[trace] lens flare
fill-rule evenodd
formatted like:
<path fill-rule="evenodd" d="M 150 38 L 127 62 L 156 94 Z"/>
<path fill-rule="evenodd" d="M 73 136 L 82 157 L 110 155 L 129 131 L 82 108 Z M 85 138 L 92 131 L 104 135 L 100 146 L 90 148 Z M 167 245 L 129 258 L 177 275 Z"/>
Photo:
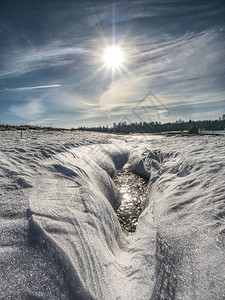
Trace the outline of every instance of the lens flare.
<path fill-rule="evenodd" d="M 104 60 L 107 66 L 111 67 L 112 68 L 116 68 L 120 67 L 123 61 L 123 55 L 121 50 L 118 46 L 114 45 L 110 47 L 106 50 L 104 57 Z"/>

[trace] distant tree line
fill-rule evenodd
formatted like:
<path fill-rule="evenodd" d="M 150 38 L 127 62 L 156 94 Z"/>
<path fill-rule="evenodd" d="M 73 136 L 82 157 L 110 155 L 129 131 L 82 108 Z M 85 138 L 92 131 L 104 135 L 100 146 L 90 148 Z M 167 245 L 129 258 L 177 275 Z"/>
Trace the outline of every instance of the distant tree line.
<path fill-rule="evenodd" d="M 18 125 L 20 126 L 14 125 L 6 125 L 0 124 L 0 131 L 13 130 L 42 130 L 51 131 L 68 130 L 63 128 L 46 127 L 39 126 L 27 125 Z"/>
<path fill-rule="evenodd" d="M 82 126 L 77 129 L 71 127 L 71 131 L 77 130 L 88 131 L 104 132 L 111 133 L 126 133 L 124 134 L 133 133 L 154 133 L 174 131 L 187 131 L 193 126 L 199 129 L 208 130 L 225 130 L 225 113 L 217 120 L 211 120 L 195 121 L 191 120 L 187 121 L 179 120 L 175 122 L 170 122 L 162 124 L 161 122 L 136 122 L 128 124 L 124 121 L 125 122 L 114 123 L 112 127 L 106 126 L 91 127 L 91 128 Z M 30 125 L 8 125 L 0 124 L 0 131 L 11 130 L 35 130 L 58 131 L 68 131 L 69 129 L 61 128 L 50 127 L 46 127 Z"/>
<path fill-rule="evenodd" d="M 161 122 L 137 122 L 128 124 L 124 121 L 125 122 L 114 123 L 112 127 L 107 126 L 109 125 L 87 128 L 89 127 L 79 127 L 78 130 L 89 131 L 103 132 L 114 133 L 126 133 L 124 134 L 133 133 L 155 133 L 175 131 L 187 131 L 194 126 L 199 129 L 208 130 L 225 130 L 225 113 L 222 117 L 217 120 L 203 120 L 195 121 L 191 120 L 187 121 L 179 120 L 175 122 L 170 122 L 162 124 Z"/>

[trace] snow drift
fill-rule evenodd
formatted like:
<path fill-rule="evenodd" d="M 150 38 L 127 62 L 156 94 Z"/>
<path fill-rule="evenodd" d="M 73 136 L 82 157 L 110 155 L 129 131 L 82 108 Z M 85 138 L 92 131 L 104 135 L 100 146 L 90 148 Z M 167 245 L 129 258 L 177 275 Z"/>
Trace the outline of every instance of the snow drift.
<path fill-rule="evenodd" d="M 82 133 L 42 133 L 36 138 L 31 136 L 21 140 L 18 133 L 8 132 L 1 132 L 1 164 L 0 168 L 1 184 L 1 236 L 0 251 L 1 273 L 1 299 L 169 299 L 221 299 L 225 296 L 224 283 L 225 278 L 224 257 L 224 197 L 225 193 L 224 176 L 224 166 L 225 142 L 224 137 L 204 137 L 122 136 Z M 123 168 L 149 179 L 147 206 L 140 217 L 136 232 L 130 235 L 121 229 L 114 210 L 118 200 L 117 193 L 113 178 Z"/>

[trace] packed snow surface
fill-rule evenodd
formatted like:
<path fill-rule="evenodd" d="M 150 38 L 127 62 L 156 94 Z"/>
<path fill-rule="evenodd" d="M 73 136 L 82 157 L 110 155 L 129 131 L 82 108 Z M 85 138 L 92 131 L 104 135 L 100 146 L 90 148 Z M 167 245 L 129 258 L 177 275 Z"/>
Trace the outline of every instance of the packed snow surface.
<path fill-rule="evenodd" d="M 225 298 L 225 259 L 224 255 L 225 211 L 225 136 L 153 136 L 149 135 L 125 136 L 76 132 L 45 132 L 24 134 L 21 140 L 19 132 L 0 132 L 1 153 L 0 178 L 0 201 L 1 205 L 0 216 L 0 299 L 81 299 L 85 300 L 92 299 L 104 300 L 187 299 L 221 300 Z M 135 233 L 128 233 L 121 227 L 114 210 L 118 201 L 118 193 L 113 179 L 123 169 L 137 174 L 149 180 L 146 206 L 139 218 Z"/>

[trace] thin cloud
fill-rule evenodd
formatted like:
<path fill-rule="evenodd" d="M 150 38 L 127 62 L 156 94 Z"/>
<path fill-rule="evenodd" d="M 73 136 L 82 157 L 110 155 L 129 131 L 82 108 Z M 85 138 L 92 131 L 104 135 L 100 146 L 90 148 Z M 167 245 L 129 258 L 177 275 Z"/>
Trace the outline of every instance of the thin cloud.
<path fill-rule="evenodd" d="M 27 120 L 36 119 L 46 111 L 46 107 L 45 106 L 41 101 L 37 100 L 31 100 L 31 101 L 17 105 L 11 105 L 9 108 L 8 112 L 13 115 L 21 118 Z"/>
<path fill-rule="evenodd" d="M 53 88 L 61 87 L 61 85 L 60 84 L 56 84 L 54 85 L 47 85 L 39 86 L 27 87 L 13 88 L 9 89 L 7 88 L 0 90 L 0 92 L 4 92 L 19 91 L 23 91 L 37 89 Z"/>
<path fill-rule="evenodd" d="M 25 74 L 34 71 L 56 66 L 63 66 L 68 65 L 72 63 L 77 60 L 80 56 L 88 53 L 91 54 L 91 52 L 81 47 L 69 47 L 65 45 L 56 43 L 56 45 L 54 44 L 47 45 L 41 48 L 31 48 L 24 52 L 16 48 L 16 52 L 11 54 L 10 57 L 5 56 L 5 64 L 0 72 L 0 77 L 5 77 Z"/>
<path fill-rule="evenodd" d="M 214 110 L 216 111 L 211 111 L 199 113 L 193 113 L 192 116 L 194 118 L 202 118 L 206 117 L 204 118 L 211 117 L 209 118 L 213 117 L 216 117 L 221 114 L 221 110 Z"/>
<path fill-rule="evenodd" d="M 43 118 L 60 118 L 61 125 L 80 123 L 80 121 L 100 124 L 108 121 L 111 116 L 112 123 L 127 116 L 131 121 L 135 116 L 132 109 L 138 105 L 138 113 L 143 119 L 154 118 L 155 110 L 160 117 L 166 119 L 167 107 L 171 112 L 168 120 L 201 116 L 197 114 L 213 111 L 216 115 L 224 106 L 224 88 L 225 70 L 224 41 L 224 6 L 219 5 L 220 1 L 202 1 L 194 3 L 174 0 L 158 1 L 131 1 L 129 9 L 125 0 L 116 1 L 115 5 L 98 1 L 89 2 L 85 1 L 64 1 L 62 14 L 61 5 L 47 4 L 44 11 L 41 5 L 28 4 L 30 14 L 24 15 L 24 23 L 20 13 L 25 10 L 22 4 L 14 6 L 15 17 L 9 22 L 5 11 L 0 24 L 3 35 L 1 42 L 0 77 L 2 82 L 0 87 L 1 121 L 7 122 L 8 114 L 30 121 Z M 120 45 L 124 53 L 124 62 L 122 68 L 113 74 L 103 64 L 102 57 L 105 47 L 113 42 Z M 147 98 L 145 102 L 140 101 L 149 91 L 153 92 L 160 101 L 151 103 Z M 31 17 L 34 21 L 35 27 L 26 28 Z M 41 83 L 61 83 L 62 85 L 37 85 Z M 40 101 L 34 101 L 32 97 L 40 97 Z M 48 22 L 43 21 L 48 16 Z M 40 30 L 36 30 L 39 23 Z"/>

